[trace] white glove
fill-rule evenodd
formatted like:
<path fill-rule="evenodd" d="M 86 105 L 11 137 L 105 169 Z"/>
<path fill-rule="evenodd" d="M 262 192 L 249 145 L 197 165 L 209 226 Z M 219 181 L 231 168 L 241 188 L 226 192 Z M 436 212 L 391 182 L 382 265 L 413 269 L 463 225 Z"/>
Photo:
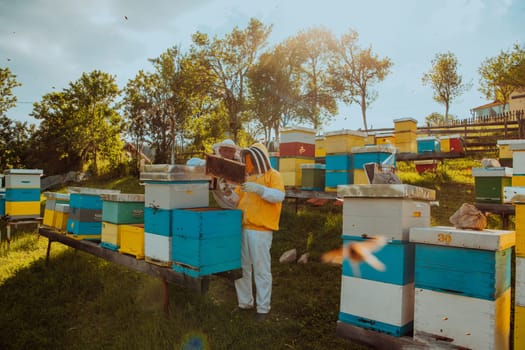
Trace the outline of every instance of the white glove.
<path fill-rule="evenodd" d="M 252 182 L 246 182 L 244 183 L 243 183 L 241 188 L 243 192 L 251 192 L 256 193 L 260 196 L 262 196 L 264 194 L 265 186 Z"/>

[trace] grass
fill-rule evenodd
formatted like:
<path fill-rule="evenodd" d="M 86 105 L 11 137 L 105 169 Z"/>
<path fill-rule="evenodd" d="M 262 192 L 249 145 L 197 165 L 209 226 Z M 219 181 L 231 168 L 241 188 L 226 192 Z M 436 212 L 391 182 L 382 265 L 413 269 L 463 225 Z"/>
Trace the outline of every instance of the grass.
<path fill-rule="evenodd" d="M 46 239 L 37 237 L 31 230 L 16 233 L 8 251 L 3 241 L 0 250 L 0 349 L 237 349 L 365 349 L 359 345 L 337 337 L 335 333 L 340 299 L 341 267 L 322 264 L 318 260 L 321 253 L 341 245 L 342 207 L 330 203 L 321 207 L 312 207 L 302 200 L 296 209 L 294 200 L 287 199 L 283 206 L 280 230 L 274 234 L 272 253 L 273 289 L 271 319 L 263 324 L 255 322 L 253 313 L 231 313 L 237 304 L 233 283 L 223 278 L 212 277 L 209 291 L 202 296 L 176 285 L 169 285 L 169 317 L 162 312 L 163 301 L 162 284 L 160 280 L 55 243 L 52 247 L 50 263 L 45 265 Z M 403 182 L 436 189 L 439 206 L 432 208 L 432 225 L 449 225 L 448 218 L 464 202 L 473 202 L 473 182 L 465 175 L 471 166 L 478 166 L 475 162 L 450 160 L 440 166 L 436 173 L 419 175 L 407 164 L 399 163 L 399 174 Z M 103 184 L 92 182 L 81 186 L 119 189 L 128 193 L 143 193 L 144 189 L 135 178 L 126 178 Z M 280 264 L 277 259 L 285 250 L 296 248 L 299 254 L 310 252 L 309 264 Z"/>

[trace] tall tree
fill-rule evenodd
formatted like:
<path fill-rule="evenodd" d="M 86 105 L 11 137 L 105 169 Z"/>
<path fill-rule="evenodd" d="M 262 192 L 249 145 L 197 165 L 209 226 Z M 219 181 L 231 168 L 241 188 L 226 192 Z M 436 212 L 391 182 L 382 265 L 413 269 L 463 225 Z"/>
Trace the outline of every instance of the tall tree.
<path fill-rule="evenodd" d="M 69 87 L 60 92 L 56 92 L 44 95 L 41 101 L 34 104 L 32 116 L 41 120 L 38 136 L 41 140 L 40 145 L 49 145 L 49 153 L 53 150 L 58 154 L 57 159 L 69 160 L 71 166 L 75 166 L 77 170 L 81 170 L 83 164 L 90 163 L 92 170 L 97 175 L 99 171 L 99 160 L 103 159 L 109 167 L 117 166 L 122 148 L 120 134 L 123 129 L 121 118 L 117 112 L 116 100 L 119 95 L 119 91 L 113 76 L 100 71 L 94 71 L 90 73 L 84 73 L 77 81 L 70 83 Z"/>
<path fill-rule="evenodd" d="M 316 27 L 306 31 L 302 31 L 293 39 L 289 42 L 289 46 L 295 45 L 302 58 L 301 67 L 301 88 L 302 100 L 298 107 L 301 116 L 312 124 L 314 129 L 318 129 L 323 123 L 331 119 L 337 112 L 337 105 L 335 96 L 330 83 L 331 79 L 328 68 L 330 56 L 329 44 L 333 41 L 333 36 L 331 32 L 326 29 L 321 27 Z"/>
<path fill-rule="evenodd" d="M 357 103 L 361 108 L 364 130 L 368 131 L 367 114 L 366 116 L 367 109 L 376 99 L 379 94 L 371 88 L 376 84 L 384 80 L 389 73 L 392 66 L 392 62 L 388 57 L 382 58 L 372 52 L 372 47 L 363 49 L 358 46 L 358 33 L 354 30 L 350 29 L 347 33 L 341 35 L 340 39 L 332 43 L 331 47 L 335 53 L 332 68 L 333 83 L 337 92 L 341 95 L 343 102 L 348 104 Z"/>
<path fill-rule="evenodd" d="M 471 87 L 471 84 L 462 83 L 462 77 L 458 72 L 459 65 L 456 56 L 450 52 L 445 53 L 438 53 L 432 61 L 430 70 L 422 76 L 422 81 L 423 85 L 430 85 L 434 91 L 433 99 L 437 102 L 445 105 L 445 122 L 448 122 L 449 116 L 449 108 L 451 103 L 454 99 L 462 94 Z"/>
<path fill-rule="evenodd" d="M 512 50 L 502 51 L 498 56 L 485 59 L 480 66 L 478 70 L 480 77 L 480 85 L 479 90 L 490 100 L 498 101 L 505 105 L 509 102 L 510 96 L 514 90 L 525 87 L 525 50 L 516 44 Z"/>
<path fill-rule="evenodd" d="M 216 84 L 212 90 L 214 96 L 221 99 L 228 113 L 229 119 L 229 125 L 234 141 L 238 142 L 238 136 L 243 124 L 247 119 L 245 112 L 246 86 L 247 74 L 257 58 L 260 50 L 266 45 L 266 41 L 271 31 L 271 26 L 266 26 L 256 19 L 252 18 L 246 28 L 242 30 L 237 27 L 222 39 L 215 37 L 211 40 L 208 35 L 200 32 L 195 33 L 192 37 L 194 44 L 199 48 L 199 52 L 216 78 Z"/>
<path fill-rule="evenodd" d="M 8 67 L 4 68 L 0 68 L 0 116 L 4 116 L 8 109 L 16 106 L 17 97 L 13 93 L 13 89 L 21 85 L 16 79 L 16 75 L 12 74 L 9 68 Z"/>
<path fill-rule="evenodd" d="M 299 77 L 300 63 L 293 49 L 288 47 L 284 44 L 280 44 L 272 50 L 262 54 L 257 63 L 250 71 L 248 75 L 248 79 L 250 94 L 249 106 L 255 116 L 254 120 L 262 126 L 266 140 L 271 141 L 271 131 L 273 130 L 275 134 L 275 141 L 279 144 L 279 135 L 280 125 L 285 126 L 289 119 L 296 114 L 296 106 L 300 100 L 300 86 Z"/>

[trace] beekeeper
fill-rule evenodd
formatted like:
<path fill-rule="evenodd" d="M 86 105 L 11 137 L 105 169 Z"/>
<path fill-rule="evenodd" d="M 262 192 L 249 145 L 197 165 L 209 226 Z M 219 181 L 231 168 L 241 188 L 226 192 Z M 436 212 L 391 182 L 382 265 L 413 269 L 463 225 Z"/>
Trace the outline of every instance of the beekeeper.
<path fill-rule="evenodd" d="M 212 194 L 215 200 L 220 207 L 230 209 L 236 208 L 239 198 L 238 194 L 235 191 L 236 185 L 228 182 L 223 178 L 215 178 L 213 186 Z M 240 147 L 235 144 L 231 139 L 226 139 L 221 142 L 214 144 L 212 148 L 214 154 L 221 157 L 232 160 L 240 161 Z"/>
<path fill-rule="evenodd" d="M 272 279 L 270 247 L 271 249 L 273 231 L 278 230 L 282 203 L 285 197 L 285 191 L 282 177 L 280 173 L 271 167 L 268 152 L 265 146 L 260 143 L 256 143 L 250 147 L 242 150 L 240 154 L 241 160 L 246 165 L 247 181 L 235 191 L 239 194 L 239 201 L 237 207 L 243 211 L 242 228 L 242 242 L 241 255 L 243 276 L 235 281 L 239 309 L 251 309 L 256 308 L 256 319 L 260 321 L 266 319 L 271 308 Z M 255 282 L 256 293 L 254 298 L 252 287 L 252 275 Z"/>

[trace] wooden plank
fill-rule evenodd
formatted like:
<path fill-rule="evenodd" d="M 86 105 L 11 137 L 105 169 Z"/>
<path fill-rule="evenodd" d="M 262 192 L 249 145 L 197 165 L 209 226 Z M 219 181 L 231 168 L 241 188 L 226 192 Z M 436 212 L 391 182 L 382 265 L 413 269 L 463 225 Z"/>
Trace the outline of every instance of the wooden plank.
<path fill-rule="evenodd" d="M 104 259 L 124 266 L 139 272 L 147 274 L 151 276 L 164 279 L 170 283 L 178 284 L 196 291 L 200 293 L 204 293 L 208 290 L 209 280 L 207 277 L 194 278 L 178 272 L 168 267 L 163 267 L 149 263 L 143 260 L 138 260 L 133 256 L 122 254 L 118 252 L 103 248 L 96 243 L 85 240 L 77 240 L 66 235 L 57 232 L 48 228 L 40 227 L 39 234 L 49 239 L 49 243 L 54 242 L 59 242 L 65 245 L 85 252 Z"/>

